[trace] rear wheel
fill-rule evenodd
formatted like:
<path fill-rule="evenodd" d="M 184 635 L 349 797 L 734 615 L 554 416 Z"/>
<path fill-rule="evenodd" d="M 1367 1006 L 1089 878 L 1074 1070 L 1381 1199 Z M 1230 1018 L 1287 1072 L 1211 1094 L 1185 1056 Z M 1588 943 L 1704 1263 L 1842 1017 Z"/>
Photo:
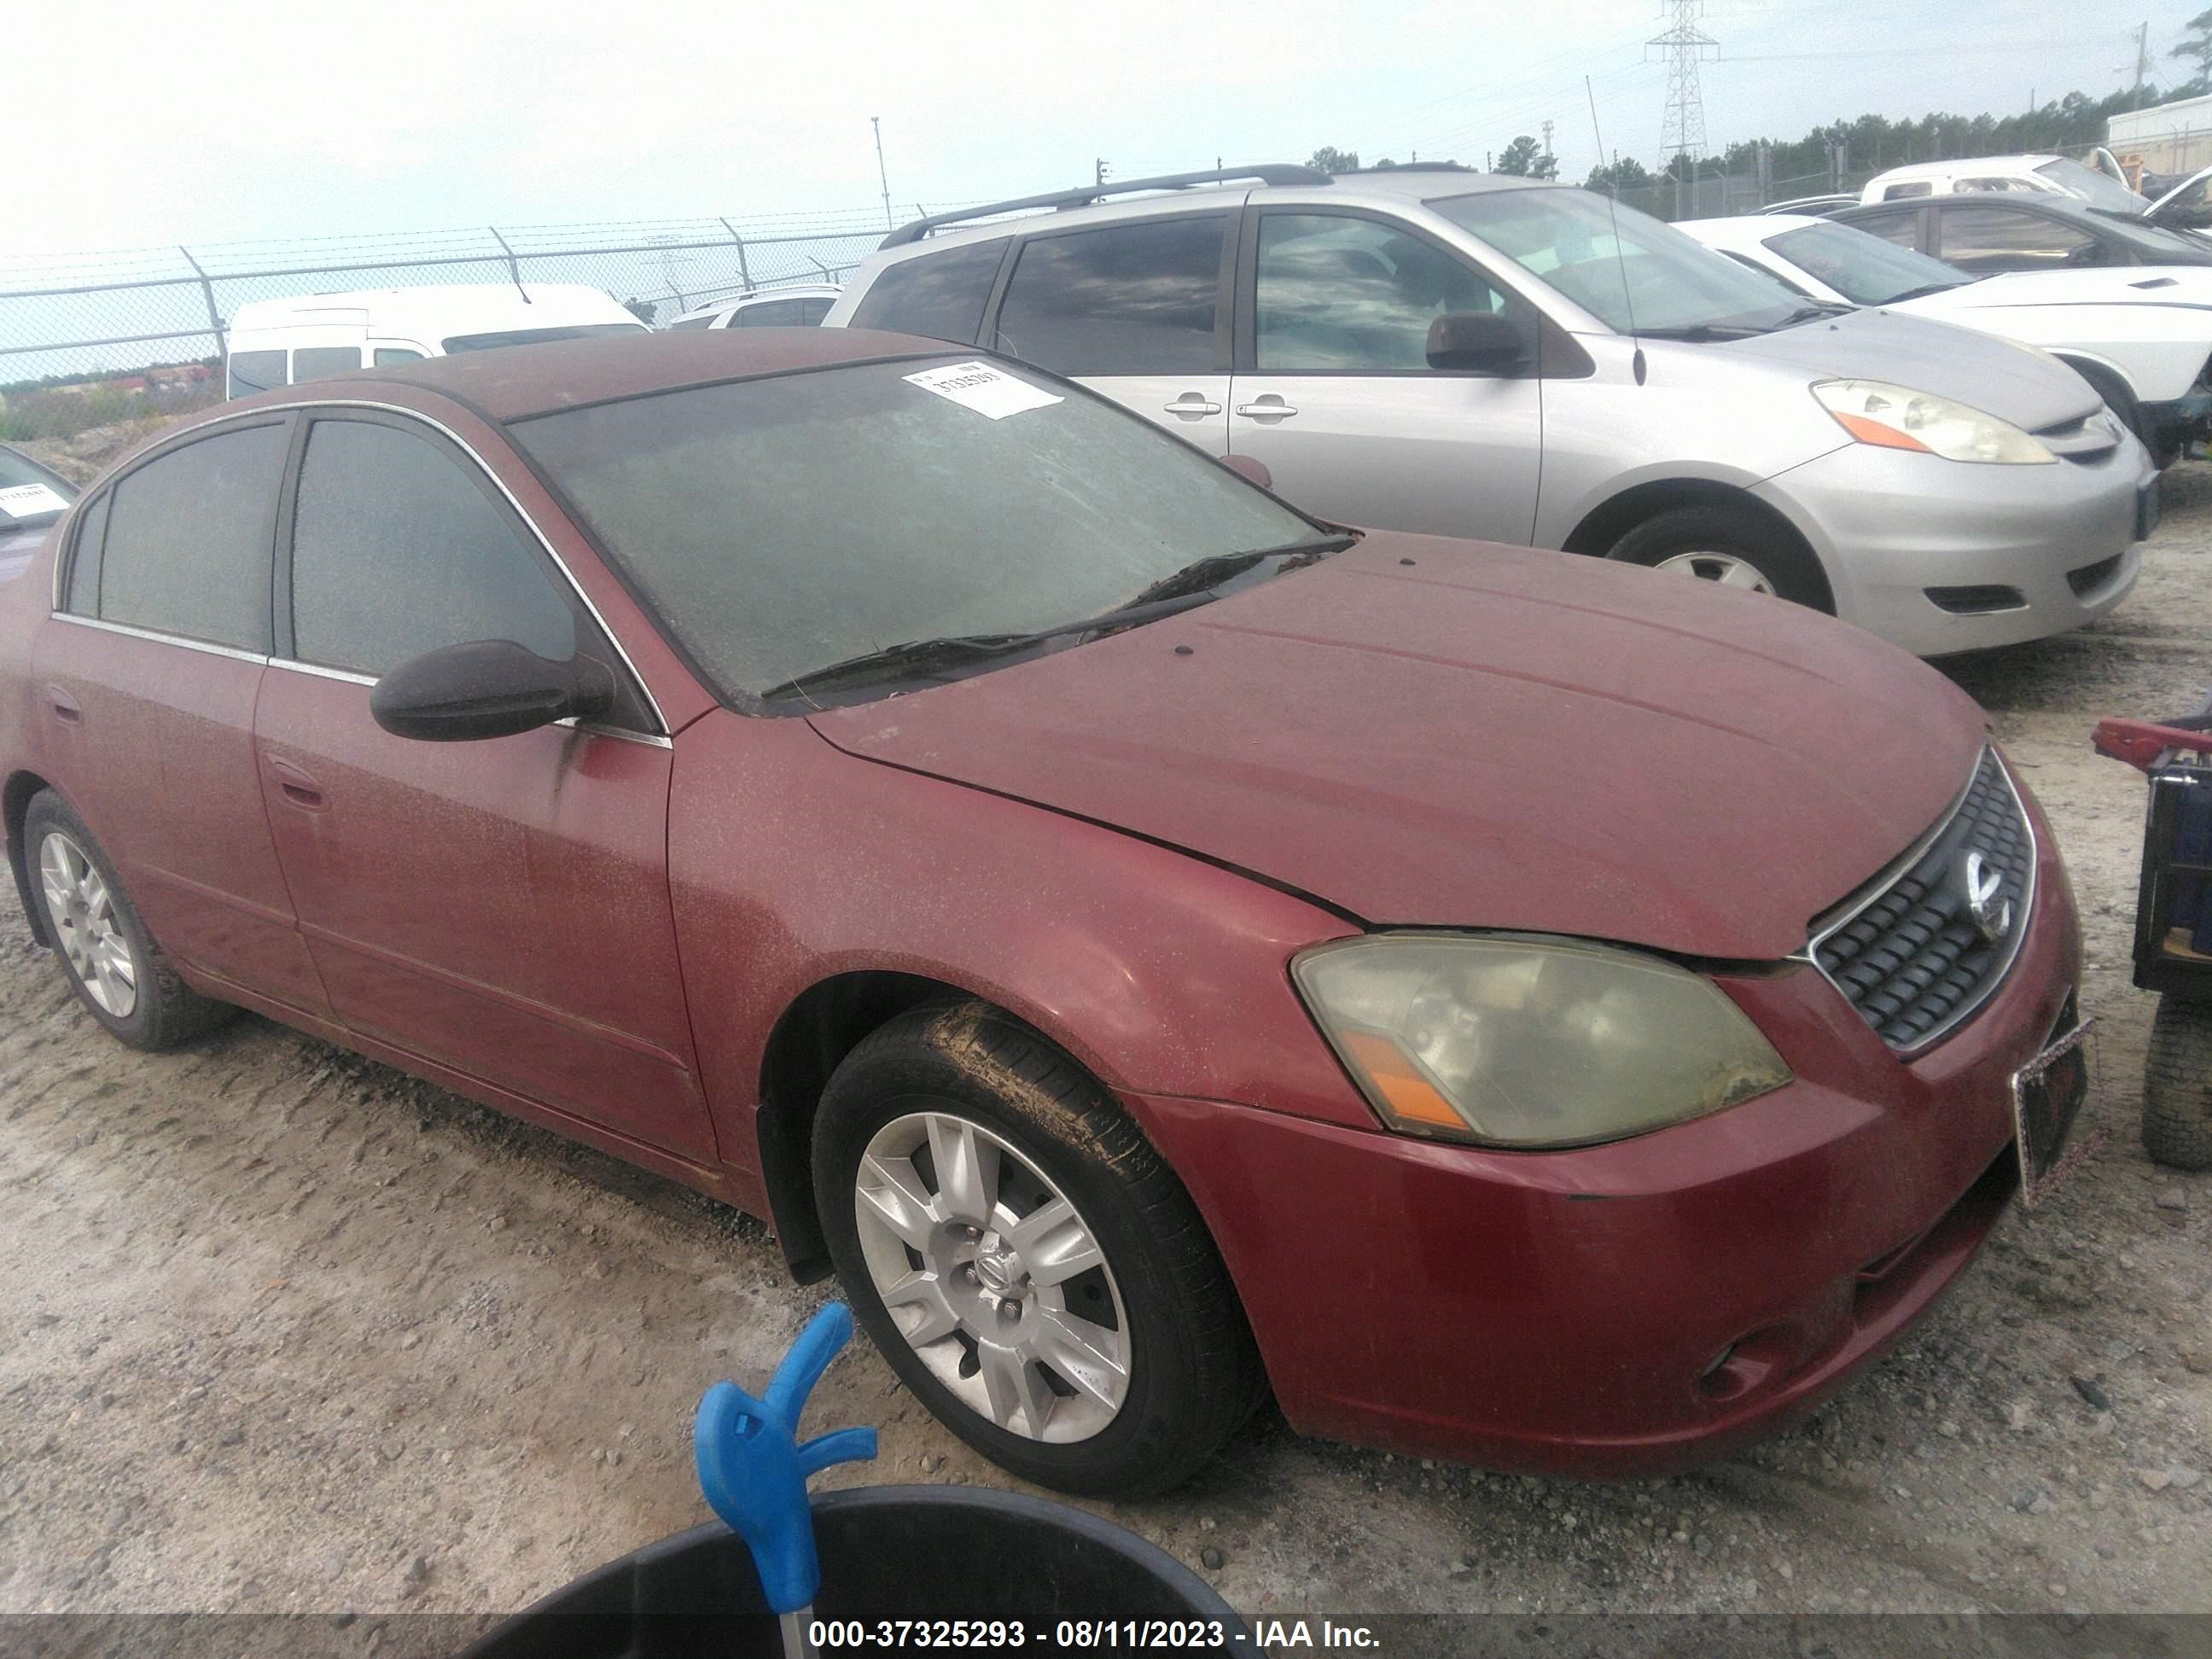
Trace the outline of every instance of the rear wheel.
<path fill-rule="evenodd" d="M 2161 998 L 2152 1027 L 2146 1070 L 2142 1137 L 2147 1152 L 2157 1163 L 2194 1171 L 2212 1168 L 2212 1006 L 2169 994 Z"/>
<path fill-rule="evenodd" d="M 1256 1355 L 1225 1270 L 1188 1195 L 1155 1150 L 1098 1084 L 1032 1032 L 982 1004 L 916 1010 L 871 1035 L 840 1065 L 824 1092 L 814 1133 L 814 1178 L 819 1213 L 838 1273 L 872 1339 L 913 1393 L 959 1437 L 1007 1470 L 1049 1487 L 1096 1496 L 1133 1497 L 1170 1488 L 1197 1469 L 1248 1415 L 1262 1394 Z"/>
<path fill-rule="evenodd" d="M 1832 614 L 1833 602 L 1817 561 L 1795 538 L 1755 508 L 1717 501 L 1663 510 L 1626 532 L 1607 553 L 1612 559 L 1747 591 L 1769 594 Z"/>
<path fill-rule="evenodd" d="M 32 799 L 25 818 L 25 840 L 33 881 L 56 952 L 79 1000 L 110 1033 L 129 1046 L 154 1052 L 174 1047 L 209 1030 L 238 1012 L 230 1006 L 203 997 L 185 985 L 146 929 L 112 866 L 80 820 L 58 794 L 46 790 Z"/>

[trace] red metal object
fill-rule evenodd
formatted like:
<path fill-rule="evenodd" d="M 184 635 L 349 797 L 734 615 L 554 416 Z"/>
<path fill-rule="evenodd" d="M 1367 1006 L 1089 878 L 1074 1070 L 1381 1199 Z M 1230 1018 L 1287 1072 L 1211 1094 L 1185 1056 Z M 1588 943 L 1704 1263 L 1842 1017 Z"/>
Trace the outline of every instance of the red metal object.
<path fill-rule="evenodd" d="M 2118 717 L 2101 718 L 2093 733 L 2093 745 L 2099 755 L 2123 761 L 2148 774 L 2161 764 L 2161 757 L 2175 751 L 2212 753 L 2212 732 L 2186 730 L 2176 726 Z"/>
<path fill-rule="evenodd" d="M 1722 1456 L 1801 1413 L 1900 1334 L 1972 1256 L 2011 1194 L 2008 1079 L 2039 1050 L 2080 968 L 2073 904 L 2046 825 L 2028 941 L 2005 984 L 1970 1024 L 1907 1063 L 1797 954 L 1811 919 L 1863 884 L 1944 811 L 1986 740 L 1979 711 L 1944 679 L 1874 639 L 1786 606 L 1716 602 L 1696 585 L 1562 556 L 1379 533 L 1336 559 L 1169 621 L 939 688 L 802 719 L 752 718 L 720 708 L 501 434 L 501 420 L 557 404 L 923 348 L 890 336 L 692 334 L 437 360 L 398 378 L 319 382 L 256 402 L 373 399 L 436 419 L 484 458 L 567 562 L 668 717 L 665 746 L 556 730 L 451 749 L 391 739 L 368 720 L 366 687 L 78 627 L 49 617 L 53 544 L 0 598 L 0 763 L 13 855 L 28 790 L 57 787 L 118 859 L 155 930 L 192 982 L 724 1197 L 806 1236 L 805 1101 L 777 1098 L 767 1069 L 779 1025 L 847 975 L 906 974 L 995 1001 L 1064 1047 L 1121 1097 L 1187 1183 L 1227 1259 L 1286 1413 L 1306 1431 L 1519 1468 L 1627 1474 Z M 1413 924 L 1593 934 L 1705 962 L 1796 1071 L 1789 1087 L 1710 1117 L 1607 1146 L 1512 1155 L 1385 1133 L 1298 1000 L 1286 968 L 1298 950 L 1372 926 Z"/>

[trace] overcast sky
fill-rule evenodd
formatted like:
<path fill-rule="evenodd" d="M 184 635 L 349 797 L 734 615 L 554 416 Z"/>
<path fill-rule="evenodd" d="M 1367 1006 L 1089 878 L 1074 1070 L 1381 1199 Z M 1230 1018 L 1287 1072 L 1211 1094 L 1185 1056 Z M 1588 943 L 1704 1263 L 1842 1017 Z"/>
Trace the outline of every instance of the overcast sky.
<path fill-rule="evenodd" d="M 1301 161 L 1324 143 L 1377 157 L 1482 158 L 1552 118 L 1564 173 L 1579 181 L 1598 155 L 1582 77 L 1591 77 L 1607 149 L 1658 161 L 1667 75 L 1642 43 L 1668 25 L 1656 0 L 1372 4 L 1281 0 L 1235 6 L 1164 0 L 1082 5 L 997 3 L 652 5 L 497 0 L 371 4 L 20 1 L 8 27 L 8 124 L 17 195 L 0 252 L 77 251 L 504 224 L 579 223 L 723 215 L 742 221 L 880 205 L 869 117 L 878 114 L 896 210 L 1031 192 L 1085 181 L 1099 157 L 1121 177 L 1231 161 Z M 2101 95 L 2131 83 L 2136 23 L 2148 21 L 2154 80 L 2179 78 L 2167 52 L 2200 0 L 2113 9 L 2090 0 L 1872 0 L 1848 6 L 1804 0 L 1710 0 L 1703 22 L 1721 53 L 1702 70 L 1710 149 L 1862 112 L 2008 112 L 2075 88 Z"/>

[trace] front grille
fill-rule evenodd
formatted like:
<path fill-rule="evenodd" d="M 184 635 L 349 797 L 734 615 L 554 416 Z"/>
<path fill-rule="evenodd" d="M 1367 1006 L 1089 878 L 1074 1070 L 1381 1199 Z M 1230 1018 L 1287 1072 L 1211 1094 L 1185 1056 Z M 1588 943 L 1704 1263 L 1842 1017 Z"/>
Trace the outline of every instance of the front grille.
<path fill-rule="evenodd" d="M 1865 890 L 1816 926 L 1810 953 L 1815 964 L 1893 1050 L 1923 1048 L 1971 1015 L 2003 981 L 2027 931 L 2033 894 L 2035 846 L 2024 807 L 1994 750 L 1985 749 L 1963 798 L 1926 837 Z M 1977 854 L 1984 893 L 1980 912 L 1996 939 L 1978 921 L 1966 883 L 1970 855 Z M 1995 927 L 2009 908 L 2008 926 Z"/>
<path fill-rule="evenodd" d="M 2115 555 L 2094 563 L 2069 571 L 2067 575 L 2067 580 L 2073 592 L 2078 597 L 2086 595 L 2102 586 L 2114 575 L 2122 562 L 2122 555 Z"/>

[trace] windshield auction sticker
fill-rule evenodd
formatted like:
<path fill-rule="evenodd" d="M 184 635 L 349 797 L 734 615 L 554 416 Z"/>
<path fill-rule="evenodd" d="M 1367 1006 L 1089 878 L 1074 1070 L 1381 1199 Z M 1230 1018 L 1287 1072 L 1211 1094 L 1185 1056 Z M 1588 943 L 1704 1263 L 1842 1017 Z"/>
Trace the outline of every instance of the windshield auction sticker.
<path fill-rule="evenodd" d="M 997 421 L 1014 414 L 1063 402 L 1062 397 L 1043 391 L 981 361 L 972 361 L 922 371 L 902 377 L 908 382 Z"/>
<path fill-rule="evenodd" d="M 68 503 L 59 494 L 44 484 L 33 483 L 0 489 L 0 514 L 18 520 L 65 510 Z"/>

